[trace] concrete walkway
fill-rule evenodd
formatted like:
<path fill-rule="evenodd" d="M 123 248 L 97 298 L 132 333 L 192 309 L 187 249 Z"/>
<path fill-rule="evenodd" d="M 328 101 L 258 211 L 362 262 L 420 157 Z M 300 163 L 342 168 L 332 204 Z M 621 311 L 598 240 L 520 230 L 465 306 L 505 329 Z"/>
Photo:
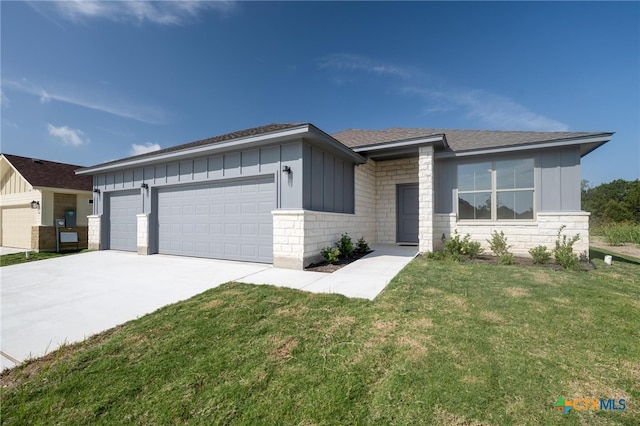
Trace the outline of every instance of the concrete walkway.
<path fill-rule="evenodd" d="M 373 299 L 388 283 L 417 253 L 417 247 L 377 246 L 373 253 L 331 274 L 275 268 L 270 265 L 161 255 L 141 256 L 131 253 L 112 251 L 91 252 L 5 267 L 0 268 L 1 290 L 1 315 L 0 356 L 3 368 L 12 367 L 26 359 L 43 355 L 57 349 L 61 344 L 82 341 L 87 337 L 149 313 L 163 306 L 183 300 L 230 281 L 281 286 L 313 292 L 342 294 L 346 296 Z"/>
<path fill-rule="evenodd" d="M 241 282 L 256 284 L 269 284 L 288 287 L 316 293 L 335 293 L 354 298 L 363 298 L 373 300 L 400 271 L 417 255 L 418 248 L 414 246 L 380 245 L 373 245 L 374 252 L 330 274 L 314 272 L 271 268 L 240 279 Z"/>

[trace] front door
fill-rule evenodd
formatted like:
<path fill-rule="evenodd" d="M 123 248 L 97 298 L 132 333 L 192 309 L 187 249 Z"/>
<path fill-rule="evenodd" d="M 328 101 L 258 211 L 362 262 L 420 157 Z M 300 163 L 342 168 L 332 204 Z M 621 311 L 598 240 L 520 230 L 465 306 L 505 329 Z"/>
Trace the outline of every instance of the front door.
<path fill-rule="evenodd" d="M 418 243 L 419 206 L 418 199 L 418 184 L 404 184 L 402 185 L 397 185 L 397 227 L 396 240 L 400 243 Z"/>

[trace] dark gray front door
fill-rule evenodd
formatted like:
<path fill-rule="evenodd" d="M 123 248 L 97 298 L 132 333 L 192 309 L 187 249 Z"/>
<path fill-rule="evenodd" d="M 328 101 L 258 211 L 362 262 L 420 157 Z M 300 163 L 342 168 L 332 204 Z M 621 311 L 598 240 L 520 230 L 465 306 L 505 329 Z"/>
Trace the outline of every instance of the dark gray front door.
<path fill-rule="evenodd" d="M 418 203 L 418 184 L 397 185 L 397 242 L 408 243 L 418 243 L 419 204 Z"/>

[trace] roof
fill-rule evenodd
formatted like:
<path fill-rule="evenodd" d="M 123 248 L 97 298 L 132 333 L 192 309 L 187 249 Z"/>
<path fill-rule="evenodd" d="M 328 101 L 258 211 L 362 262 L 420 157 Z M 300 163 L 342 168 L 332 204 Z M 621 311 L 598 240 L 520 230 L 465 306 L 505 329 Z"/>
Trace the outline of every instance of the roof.
<path fill-rule="evenodd" d="M 74 171 L 82 167 L 81 166 L 24 157 L 8 154 L 2 154 L 13 167 L 34 187 L 44 187 L 66 189 L 88 191 L 92 191 L 93 181 L 91 176 L 77 176 Z"/>
<path fill-rule="evenodd" d="M 601 136 L 611 136 L 613 133 L 601 132 L 545 132 L 511 131 L 469 130 L 437 129 L 409 128 L 391 128 L 383 130 L 369 130 L 349 129 L 330 135 L 347 146 L 353 149 L 368 146 L 372 146 L 390 142 L 415 139 L 441 135 L 445 136 L 449 148 L 454 152 L 516 146 Z"/>
<path fill-rule="evenodd" d="M 95 165 L 77 171 L 78 174 L 93 174 L 110 170 L 114 170 L 158 162 L 192 157 L 196 155 L 205 155 L 212 152 L 251 146 L 255 147 L 261 144 L 287 140 L 294 136 L 307 137 L 310 142 L 320 144 L 342 155 L 350 158 L 357 163 L 362 163 L 366 161 L 363 157 L 310 123 L 275 123 L 267 125 L 234 132 L 196 141 L 174 146 L 168 148 Z"/>
<path fill-rule="evenodd" d="M 124 160 L 143 159 L 143 158 L 156 156 L 162 154 L 175 152 L 208 145 L 213 145 L 232 140 L 255 136 L 264 135 L 272 133 L 295 128 L 305 124 L 306 123 L 275 123 L 271 124 L 233 132 L 200 140 L 195 141 L 174 146 L 163 149 L 121 159 L 111 161 L 99 164 L 105 166 L 120 163 Z"/>

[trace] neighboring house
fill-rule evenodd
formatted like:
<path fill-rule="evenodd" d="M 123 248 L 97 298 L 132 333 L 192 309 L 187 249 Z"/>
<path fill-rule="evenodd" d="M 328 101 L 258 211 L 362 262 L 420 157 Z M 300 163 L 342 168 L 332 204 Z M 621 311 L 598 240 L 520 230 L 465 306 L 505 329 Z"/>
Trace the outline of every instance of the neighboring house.
<path fill-rule="evenodd" d="M 484 244 L 493 230 L 504 231 L 516 254 L 526 254 L 529 248 L 541 244 L 552 247 L 559 227 L 564 224 L 568 235 L 579 233 L 581 238 L 574 248 L 579 252 L 589 249 L 589 214 L 580 210 L 580 159 L 612 138 L 612 133 L 476 131 L 428 129 L 348 130 L 330 135 L 310 124 L 271 124 L 78 170 L 80 175 L 94 175 L 94 214 L 89 217 L 89 248 L 127 250 L 145 254 L 157 253 L 272 263 L 276 266 L 299 269 L 320 258 L 320 249 L 333 245 L 344 231 L 356 239 L 362 236 L 370 243 L 416 244 L 421 252 L 436 250 L 455 229 Z"/>
<path fill-rule="evenodd" d="M 0 153 L 0 240 L 2 246 L 36 250 L 56 250 L 56 236 L 54 219 L 75 215 L 76 223 L 73 228 L 64 228 L 63 231 L 78 233 L 78 246 L 87 248 L 87 215 L 92 214 L 92 179 L 87 176 L 77 176 L 75 172 L 79 166 Z"/>

